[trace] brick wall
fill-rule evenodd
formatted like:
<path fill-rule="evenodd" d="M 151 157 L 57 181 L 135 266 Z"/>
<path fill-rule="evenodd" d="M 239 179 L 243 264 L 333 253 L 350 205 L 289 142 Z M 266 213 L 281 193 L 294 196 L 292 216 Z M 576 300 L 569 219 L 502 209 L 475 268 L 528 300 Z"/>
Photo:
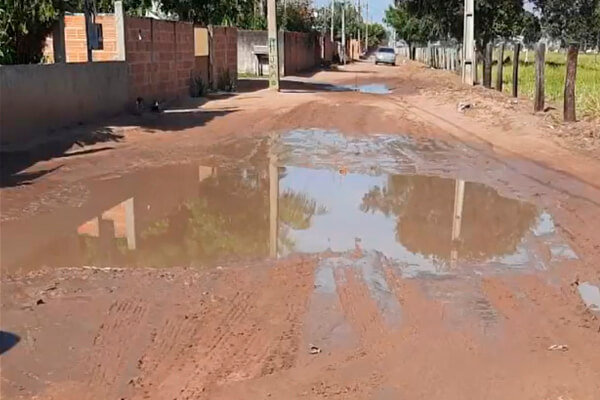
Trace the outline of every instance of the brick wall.
<path fill-rule="evenodd" d="M 184 22 L 163 21 L 145 18 L 126 17 L 126 59 L 129 69 L 130 85 L 130 98 L 141 97 L 148 101 L 161 100 L 183 96 L 189 94 L 190 80 L 196 67 L 196 62 L 194 54 L 194 33 L 193 24 Z"/>
<path fill-rule="evenodd" d="M 129 86 L 129 96 L 131 100 L 142 96 L 147 102 L 170 99 L 188 95 L 190 91 L 190 78 L 201 77 L 206 87 L 211 79 L 217 84 L 224 71 L 229 70 L 231 79 L 237 84 L 237 28 L 213 27 L 213 37 L 214 45 L 210 46 L 213 50 L 214 70 L 209 72 L 209 57 L 205 55 L 195 55 L 195 35 L 193 23 L 157 20 L 148 18 L 126 17 L 125 26 L 125 42 L 126 53 L 125 58 L 128 66 Z M 85 32 L 85 20 L 83 15 L 65 15 L 65 37 L 66 59 L 68 63 L 87 61 L 87 50 Z M 96 22 L 103 25 L 103 50 L 93 50 L 93 61 L 107 61 L 117 59 L 116 29 L 114 15 L 97 15 Z M 44 53 L 47 62 L 53 63 L 52 36 L 47 38 Z"/>
<path fill-rule="evenodd" d="M 309 33 L 293 32 L 285 32 L 284 37 L 284 75 L 292 75 L 295 73 L 311 69 L 320 64 L 320 56 L 321 52 L 320 48 L 319 39 L 317 35 Z"/>
<path fill-rule="evenodd" d="M 213 82 L 213 88 L 217 88 L 220 80 L 225 71 L 228 71 L 230 77 L 233 81 L 234 86 L 237 86 L 237 28 L 227 27 L 213 27 L 212 36 L 212 44 L 211 49 L 214 53 L 213 57 L 213 70 L 210 78 Z"/>
<path fill-rule="evenodd" d="M 332 42 L 329 35 L 326 35 L 321 37 L 321 53 L 322 61 L 327 64 L 330 64 L 333 60 L 335 47 L 334 42 Z"/>
<path fill-rule="evenodd" d="M 65 49 L 67 62 L 87 62 L 87 44 L 85 30 L 85 19 L 83 15 L 67 15 L 64 17 L 65 31 Z M 113 15 L 97 15 L 96 19 L 96 23 L 102 25 L 103 37 L 103 49 L 92 51 L 93 61 L 111 61 L 116 60 L 116 34 L 115 19 Z M 44 50 L 44 55 L 48 63 L 54 63 L 52 35 L 46 39 L 46 44 Z"/>

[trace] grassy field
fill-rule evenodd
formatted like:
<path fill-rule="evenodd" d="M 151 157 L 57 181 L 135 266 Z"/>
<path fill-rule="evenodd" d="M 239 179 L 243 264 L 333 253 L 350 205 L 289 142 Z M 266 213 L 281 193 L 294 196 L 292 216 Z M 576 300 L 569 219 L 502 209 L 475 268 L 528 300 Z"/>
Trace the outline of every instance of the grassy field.
<path fill-rule="evenodd" d="M 588 54 L 579 54 L 576 87 L 577 118 L 600 118 L 600 55 Z M 546 58 L 545 83 L 545 90 L 546 100 L 558 106 L 562 107 L 566 66 L 565 67 L 566 57 L 565 53 L 548 52 Z M 535 77 L 534 72 L 534 52 L 530 50 L 527 61 L 524 50 L 520 56 L 519 81 L 519 94 L 533 98 Z M 504 63 L 503 80 L 503 88 L 505 92 L 512 93 L 513 52 L 505 50 L 504 58 L 511 57 L 511 63 Z M 496 82 L 497 66 L 494 64 L 492 72 L 492 86 L 495 87 Z M 482 72 L 480 66 L 479 76 L 481 80 Z"/>

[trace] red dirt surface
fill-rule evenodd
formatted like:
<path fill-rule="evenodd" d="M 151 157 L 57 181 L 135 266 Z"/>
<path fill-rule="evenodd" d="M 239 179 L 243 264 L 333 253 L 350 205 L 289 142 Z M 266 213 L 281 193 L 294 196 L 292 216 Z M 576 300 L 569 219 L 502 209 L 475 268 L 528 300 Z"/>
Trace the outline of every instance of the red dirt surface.
<path fill-rule="evenodd" d="M 455 399 L 596 400 L 600 391 L 600 319 L 584 306 L 577 292 L 578 282 L 600 283 L 600 144 L 588 123 L 549 127 L 548 117 L 530 114 L 527 100 L 515 104 L 501 94 L 461 86 L 456 76 L 410 63 L 391 68 L 361 63 L 285 83 L 283 93 L 272 93 L 247 84 L 237 96 L 191 104 L 187 111 L 111 121 L 124 135 L 123 140 L 70 150 L 74 155 L 39 161 L 24 172 L 41 174 L 29 183 L 2 187 L 2 238 L 18 244 L 2 250 L 2 330 L 19 335 L 20 341 L 0 355 L 2 399 L 337 399 Z M 260 146 L 246 142 L 299 128 L 335 129 L 351 138 L 373 138 L 380 133 L 443 141 L 452 147 L 452 159 L 416 164 L 417 173 L 484 183 L 502 195 L 530 203 L 552 214 L 557 233 L 578 257 L 559 261 L 551 268 L 509 273 L 475 274 L 466 263 L 459 262 L 453 277 L 408 278 L 387 262 L 373 268 L 380 274 L 369 275 L 363 262 L 369 254 L 358 245 L 342 254 L 330 252 L 273 259 L 231 260 L 195 268 L 178 265 L 139 266 L 135 268 L 71 265 L 67 268 L 31 267 L 7 262 L 15 248 L 27 250 L 27 235 L 56 235 L 78 210 L 97 209 L 99 215 L 108 207 L 100 206 L 114 192 L 135 186 L 136 178 L 105 189 L 101 184 L 156 168 L 193 162 L 219 168 L 241 160 L 255 166 L 267 162 Z M 325 91 L 319 82 L 339 84 L 386 83 L 393 91 L 388 95 Z M 160 182 L 185 178 L 167 170 L 153 181 L 156 198 L 168 197 Z M 54 246 L 40 251 L 43 260 L 57 259 L 69 249 Z M 456 103 L 469 100 L 474 109 L 458 113 Z M 490 229 L 481 231 L 487 244 L 497 241 Z M 569 346 L 567 351 L 548 351 L 555 344 Z M 329 269 L 332 277 L 324 285 L 320 278 Z M 552 257 L 546 249 L 537 250 L 543 259 Z M 340 164 L 342 175 L 356 171 Z M 333 153 L 332 165 L 344 157 Z M 344 262 L 326 267 L 339 258 Z M 321 351 L 311 355 L 311 346 Z"/>

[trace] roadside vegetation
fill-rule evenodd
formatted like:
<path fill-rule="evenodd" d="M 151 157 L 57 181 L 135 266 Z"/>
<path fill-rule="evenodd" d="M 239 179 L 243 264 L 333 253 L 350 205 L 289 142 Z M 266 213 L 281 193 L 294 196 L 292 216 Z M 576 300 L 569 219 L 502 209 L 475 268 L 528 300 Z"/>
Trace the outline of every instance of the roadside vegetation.
<path fill-rule="evenodd" d="M 537 41 L 544 40 L 553 51 L 547 52 L 545 75 L 545 95 L 547 100 L 558 106 L 563 104 L 566 70 L 566 47 L 575 46 L 579 51 L 576 84 L 576 107 L 580 118 L 600 118 L 600 20 L 600 0 L 583 0 L 572 2 L 561 0 L 475 0 L 475 43 L 479 54 L 485 54 L 486 46 L 500 41 L 513 42 L 518 41 L 528 48 L 534 48 Z M 386 22 L 396 30 L 397 37 L 404 40 L 412 47 L 422 47 L 436 41 L 462 43 L 464 0 L 402 0 L 389 7 L 385 15 Z M 519 93 L 533 98 L 535 79 L 535 63 L 533 51 L 529 51 L 528 58 L 523 51 L 520 56 Z M 504 65 L 503 76 L 503 91 L 512 91 L 512 60 Z M 491 61 L 482 56 L 479 73 L 480 81 L 489 82 L 485 67 Z M 496 68 L 491 68 L 491 80 L 493 86 L 496 81 Z M 508 47 L 505 51 L 505 59 L 512 56 L 512 51 Z M 534 13 L 525 9 L 526 4 L 534 7 Z"/>
<path fill-rule="evenodd" d="M 576 103 L 578 114 L 585 118 L 600 118 L 600 55 L 579 53 L 576 86 Z M 561 107 L 563 99 L 566 69 L 566 54 L 562 52 L 548 52 L 546 56 L 545 83 L 545 95 L 548 100 L 555 105 Z M 534 53 L 530 50 L 528 58 L 522 51 L 520 55 L 519 78 L 519 94 L 530 98 L 534 97 L 535 69 Z M 503 72 L 503 92 L 512 93 L 513 66 L 512 51 L 508 50 L 505 53 L 505 60 L 511 56 L 511 61 L 505 62 Z M 492 82 L 495 87 L 497 70 L 492 68 Z M 482 68 L 480 64 L 478 76 L 482 76 Z"/>

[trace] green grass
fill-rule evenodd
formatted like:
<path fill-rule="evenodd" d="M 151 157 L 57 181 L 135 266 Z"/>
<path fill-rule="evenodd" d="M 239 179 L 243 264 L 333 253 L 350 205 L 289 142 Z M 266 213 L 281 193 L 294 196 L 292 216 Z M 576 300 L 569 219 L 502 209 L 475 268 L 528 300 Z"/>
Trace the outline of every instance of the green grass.
<path fill-rule="evenodd" d="M 576 87 L 576 105 L 578 118 L 600 118 L 600 55 L 586 54 L 580 54 L 578 60 Z M 566 57 L 565 53 L 548 52 L 546 58 L 545 81 L 545 95 L 547 101 L 562 108 L 566 65 Z M 523 50 L 520 55 L 519 78 L 519 94 L 532 98 L 534 94 L 535 70 L 534 58 L 535 54 L 530 50 L 527 62 Z M 512 62 L 504 64 L 503 73 L 503 92 L 512 93 L 513 57 L 513 51 L 505 51 L 504 55 L 505 59 L 510 56 Z M 492 71 L 492 87 L 496 86 L 497 65 L 494 65 Z M 482 67 L 480 64 L 479 73 L 480 81 L 482 76 Z"/>

